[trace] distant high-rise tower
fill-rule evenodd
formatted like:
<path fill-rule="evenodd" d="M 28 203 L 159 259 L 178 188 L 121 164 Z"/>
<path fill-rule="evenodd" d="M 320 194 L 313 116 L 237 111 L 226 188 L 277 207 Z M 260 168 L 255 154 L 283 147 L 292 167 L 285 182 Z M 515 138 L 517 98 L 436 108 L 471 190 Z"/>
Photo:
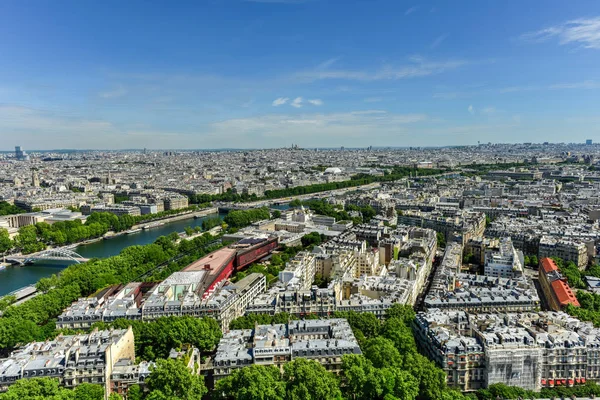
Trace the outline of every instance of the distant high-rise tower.
<path fill-rule="evenodd" d="M 35 187 L 40 187 L 40 182 L 39 177 L 37 171 L 38 170 L 33 169 L 32 174 L 32 186 Z"/>
<path fill-rule="evenodd" d="M 113 183 L 110 170 L 109 169 L 106 180 L 106 184 L 111 184 Z"/>
<path fill-rule="evenodd" d="M 593 143 L 592 139 L 587 139 L 586 141 L 586 145 L 592 145 Z"/>
<path fill-rule="evenodd" d="M 21 146 L 15 146 L 15 158 L 18 160 L 28 160 L 29 158 L 25 151 L 22 150 Z"/>

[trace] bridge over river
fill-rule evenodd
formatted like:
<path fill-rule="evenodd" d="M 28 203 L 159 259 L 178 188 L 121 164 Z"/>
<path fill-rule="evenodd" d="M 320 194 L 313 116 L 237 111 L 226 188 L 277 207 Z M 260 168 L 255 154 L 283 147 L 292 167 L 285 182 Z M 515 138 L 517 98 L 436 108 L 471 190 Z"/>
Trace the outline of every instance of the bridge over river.
<path fill-rule="evenodd" d="M 78 263 L 89 261 L 89 259 L 82 256 L 67 247 L 63 247 L 59 248 L 54 248 L 35 253 L 24 255 L 13 255 L 6 257 L 6 261 L 13 264 L 21 264 L 19 265 L 31 264 L 40 261 L 46 262 L 47 261 L 71 262 Z"/>

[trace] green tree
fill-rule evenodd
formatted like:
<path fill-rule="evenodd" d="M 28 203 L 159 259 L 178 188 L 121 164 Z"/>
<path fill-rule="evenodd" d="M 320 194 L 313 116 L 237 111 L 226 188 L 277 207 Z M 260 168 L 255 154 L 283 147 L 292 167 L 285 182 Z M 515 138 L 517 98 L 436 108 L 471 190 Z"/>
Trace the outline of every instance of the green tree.
<path fill-rule="evenodd" d="M 25 254 L 27 254 L 43 250 L 47 247 L 41 242 L 37 239 L 37 228 L 33 225 L 29 225 L 20 228 L 19 233 L 15 238 L 15 243 L 17 248 L 21 250 Z"/>
<path fill-rule="evenodd" d="M 127 396 L 127 400 L 142 400 L 143 396 L 143 394 L 140 386 L 138 385 L 132 385 L 128 390 Z"/>
<path fill-rule="evenodd" d="M 202 229 L 206 231 L 211 229 L 217 226 L 221 225 L 222 221 L 219 217 L 213 217 L 203 220 L 202 225 Z"/>
<path fill-rule="evenodd" d="M 300 358 L 288 363 L 284 367 L 284 378 L 286 385 L 287 400 L 322 400 L 341 399 L 341 392 L 339 388 L 339 383 L 334 374 L 328 371 L 320 364 L 315 361 Z"/>
<path fill-rule="evenodd" d="M 108 398 L 108 400 L 121 400 L 124 398 L 117 393 L 111 393 Z M 131 399 L 130 397 L 127 398 Z"/>
<path fill-rule="evenodd" d="M 386 310 L 385 314 L 385 318 L 388 319 L 392 318 L 396 318 L 402 321 L 405 325 L 410 325 L 415 318 L 416 314 L 412 306 L 396 303 L 391 307 Z"/>
<path fill-rule="evenodd" d="M 539 265 L 538 257 L 536 255 L 532 255 L 531 257 L 530 255 L 530 265 L 533 267 L 537 268 Z"/>
<path fill-rule="evenodd" d="M 376 368 L 391 367 L 401 367 L 403 363 L 402 357 L 392 341 L 383 337 L 378 336 L 368 340 L 364 345 L 363 352 Z"/>
<path fill-rule="evenodd" d="M 418 394 L 418 381 L 408 373 L 397 368 L 375 368 L 370 360 L 361 355 L 345 355 L 342 359 L 342 375 L 345 383 L 344 388 L 345 397 L 350 399 L 363 400 L 390 398 L 390 397 L 411 400 L 415 398 Z"/>
<path fill-rule="evenodd" d="M 52 378 L 32 378 L 30 379 L 21 379 L 10 385 L 7 391 L 0 395 L 0 400 L 57 400 L 75 400 L 74 393 L 66 389 L 60 387 L 58 379 Z"/>
<path fill-rule="evenodd" d="M 420 382 L 419 387 L 419 397 L 423 399 L 438 399 L 442 397 L 442 393 L 446 390 L 445 373 L 431 361 L 426 357 L 416 352 L 406 355 L 405 356 L 402 368 L 416 378 Z"/>
<path fill-rule="evenodd" d="M 58 279 L 57 275 L 54 274 L 49 277 L 41 278 L 35 285 L 37 290 L 44 293 L 48 292 L 52 287 L 56 286 L 59 280 Z"/>
<path fill-rule="evenodd" d="M 0 311 L 4 311 L 5 309 L 16 301 L 16 297 L 13 295 L 8 295 L 1 298 L 0 299 Z"/>
<path fill-rule="evenodd" d="M 7 230 L 3 228 L 0 228 L 0 254 L 4 254 L 12 248 L 14 244 L 12 240 L 10 238 L 9 234 Z"/>
<path fill-rule="evenodd" d="M 154 360 L 158 358 L 167 358 L 171 348 L 180 348 L 184 345 L 188 344 L 198 348 L 203 352 L 214 350 L 221 337 L 221 330 L 219 324 L 212 318 L 195 318 L 188 316 L 170 316 L 157 318 L 151 322 L 135 321 L 124 319 L 118 319 L 110 324 L 100 323 L 93 325 L 101 329 L 107 329 L 111 327 L 118 329 L 125 329 L 129 326 L 132 326 L 135 338 L 136 355 L 143 360 Z"/>
<path fill-rule="evenodd" d="M 368 313 L 359 313 L 351 311 L 347 312 L 337 312 L 333 314 L 337 318 L 346 318 L 354 333 L 360 341 L 362 338 L 367 339 L 375 337 L 378 335 L 381 328 L 381 323 L 374 314 Z"/>
<path fill-rule="evenodd" d="M 285 384 L 282 379 L 279 369 L 274 366 L 269 366 L 253 365 L 251 366 L 233 370 L 233 372 L 230 376 L 217 382 L 212 396 L 216 399 L 226 398 L 228 399 L 251 400 L 281 400 L 285 399 Z"/>
<path fill-rule="evenodd" d="M 94 384 L 86 383 L 82 383 L 77 386 L 74 390 L 75 400 L 102 400 L 104 397 L 104 390 L 103 386 Z"/>
<path fill-rule="evenodd" d="M 274 219 L 281 218 L 281 211 L 277 210 L 273 210 L 271 213 L 272 218 Z"/>
<path fill-rule="evenodd" d="M 9 203 L 5 201 L 1 201 L 0 204 L 0 216 L 16 214 L 24 213 L 27 211 L 19 207 Z"/>
<path fill-rule="evenodd" d="M 150 392 L 148 400 L 173 399 L 194 400 L 199 399 L 208 391 L 204 383 L 203 376 L 195 375 L 179 360 L 169 359 L 159 359 L 156 365 L 146 380 L 146 384 Z"/>
<path fill-rule="evenodd" d="M 9 349 L 13 348 L 18 344 L 25 344 L 42 338 L 42 330 L 35 322 L 14 317 L 3 317 L 0 320 L 0 349 Z M 15 306 L 10 306 L 5 313 L 9 310 Z"/>
<path fill-rule="evenodd" d="M 390 318 L 384 324 L 381 331 L 381 336 L 391 341 L 396 349 L 403 355 L 412 352 L 416 351 L 416 346 L 411 329 L 401 320 L 397 318 Z"/>
<path fill-rule="evenodd" d="M 446 242 L 445 235 L 441 232 L 437 232 L 436 236 L 437 238 L 437 246 L 442 248 L 446 246 Z"/>
<path fill-rule="evenodd" d="M 316 245 L 317 246 L 321 244 L 323 240 L 322 236 L 317 232 L 312 232 L 310 233 L 305 235 L 301 238 L 302 246 L 305 247 L 312 246 Z"/>
<path fill-rule="evenodd" d="M 227 223 L 230 227 L 239 228 L 247 226 L 253 223 L 261 220 L 265 220 L 270 218 L 270 212 L 268 208 L 262 207 L 263 208 L 244 210 L 236 210 L 230 211 L 224 219 L 225 223 Z"/>

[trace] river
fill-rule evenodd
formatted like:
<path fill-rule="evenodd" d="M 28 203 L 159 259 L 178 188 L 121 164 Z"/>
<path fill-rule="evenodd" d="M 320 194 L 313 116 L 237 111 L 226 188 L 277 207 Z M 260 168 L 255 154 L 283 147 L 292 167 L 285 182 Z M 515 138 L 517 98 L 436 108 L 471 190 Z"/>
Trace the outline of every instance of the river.
<path fill-rule="evenodd" d="M 112 256 L 118 254 L 124 248 L 135 245 L 143 245 L 153 243 L 158 237 L 167 235 L 173 232 L 183 232 L 186 227 L 192 227 L 201 226 L 204 220 L 218 215 L 222 219 L 226 214 L 214 214 L 206 217 L 195 219 L 187 219 L 165 223 L 164 225 L 154 228 L 127 235 L 121 235 L 109 240 L 103 240 L 93 243 L 76 247 L 74 251 L 86 258 L 103 258 Z M 19 267 L 10 266 L 0 272 L 0 296 L 4 295 L 25 286 L 36 283 L 41 278 L 46 277 L 59 272 L 69 264 L 56 264 L 36 263 L 36 264 Z"/>

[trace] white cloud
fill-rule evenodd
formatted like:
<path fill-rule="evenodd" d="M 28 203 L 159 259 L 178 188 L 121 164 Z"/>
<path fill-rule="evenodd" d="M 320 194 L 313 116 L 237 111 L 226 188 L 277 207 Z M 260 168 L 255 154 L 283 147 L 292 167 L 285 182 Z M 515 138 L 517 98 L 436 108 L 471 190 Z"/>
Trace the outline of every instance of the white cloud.
<path fill-rule="evenodd" d="M 552 26 L 533 32 L 531 32 L 521 35 L 521 39 L 528 41 L 541 42 L 547 41 L 554 38 L 558 39 L 559 45 L 576 44 L 584 48 L 593 49 L 600 49 L 600 17 L 592 17 L 590 18 L 582 18 L 568 21 L 558 25 Z"/>
<path fill-rule="evenodd" d="M 374 71 L 346 70 L 336 70 L 332 69 L 322 70 L 317 69 L 300 72 L 294 75 L 297 80 L 311 82 L 319 80 L 332 79 L 364 81 L 365 82 L 383 80 L 395 80 L 422 77 L 439 74 L 449 70 L 453 70 L 469 64 L 464 60 L 430 61 L 420 57 L 413 57 L 409 59 L 410 63 L 397 67 L 389 65 Z"/>
<path fill-rule="evenodd" d="M 473 106 L 471 105 L 469 105 L 468 108 L 468 112 L 473 115 L 474 113 L 475 115 L 475 110 Z"/>
<path fill-rule="evenodd" d="M 117 98 L 120 97 L 124 96 L 128 94 L 128 90 L 124 87 L 122 86 L 118 86 L 118 87 L 112 90 L 104 92 L 99 93 L 99 96 L 105 99 Z"/>
<path fill-rule="evenodd" d="M 439 36 L 434 40 L 430 46 L 431 49 L 434 49 L 438 47 L 448 36 L 448 34 L 446 33 Z"/>
<path fill-rule="evenodd" d="M 338 61 L 340 57 L 333 57 L 335 58 L 331 58 L 319 64 L 316 68 L 319 69 L 326 69 L 328 68 Z"/>
<path fill-rule="evenodd" d="M 416 6 L 414 6 L 409 8 L 405 11 L 404 15 L 407 16 L 411 14 L 416 11 L 417 11 L 418 7 Z"/>
<path fill-rule="evenodd" d="M 343 113 L 312 113 L 297 115 L 280 115 L 274 114 L 248 118 L 231 119 L 211 124 L 212 131 L 211 136 L 217 138 L 235 138 L 240 142 L 249 138 L 267 140 L 275 138 L 301 137 L 305 139 L 312 137 L 312 142 L 325 138 L 338 138 L 343 141 L 347 138 L 371 139 L 376 131 L 377 135 L 395 137 L 395 134 L 405 132 L 409 125 L 426 121 L 428 117 L 424 114 L 392 114 L 382 110 L 365 110 Z"/>
<path fill-rule="evenodd" d="M 289 98 L 285 97 L 281 97 L 276 99 L 272 102 L 272 106 L 277 107 L 286 104 L 289 100 Z"/>
<path fill-rule="evenodd" d="M 383 98 L 381 97 L 369 97 L 364 99 L 364 102 L 371 103 L 379 102 L 383 101 Z"/>
<path fill-rule="evenodd" d="M 316 106 L 320 106 L 323 105 L 323 101 L 320 99 L 309 99 L 308 102 L 309 103 Z"/>
<path fill-rule="evenodd" d="M 301 108 L 302 106 L 303 98 L 301 97 L 297 97 L 292 101 L 291 106 L 292 106 L 296 108 Z"/>
<path fill-rule="evenodd" d="M 495 107 L 489 106 L 484 108 L 481 111 L 483 114 L 490 115 L 497 113 L 498 111 Z"/>

